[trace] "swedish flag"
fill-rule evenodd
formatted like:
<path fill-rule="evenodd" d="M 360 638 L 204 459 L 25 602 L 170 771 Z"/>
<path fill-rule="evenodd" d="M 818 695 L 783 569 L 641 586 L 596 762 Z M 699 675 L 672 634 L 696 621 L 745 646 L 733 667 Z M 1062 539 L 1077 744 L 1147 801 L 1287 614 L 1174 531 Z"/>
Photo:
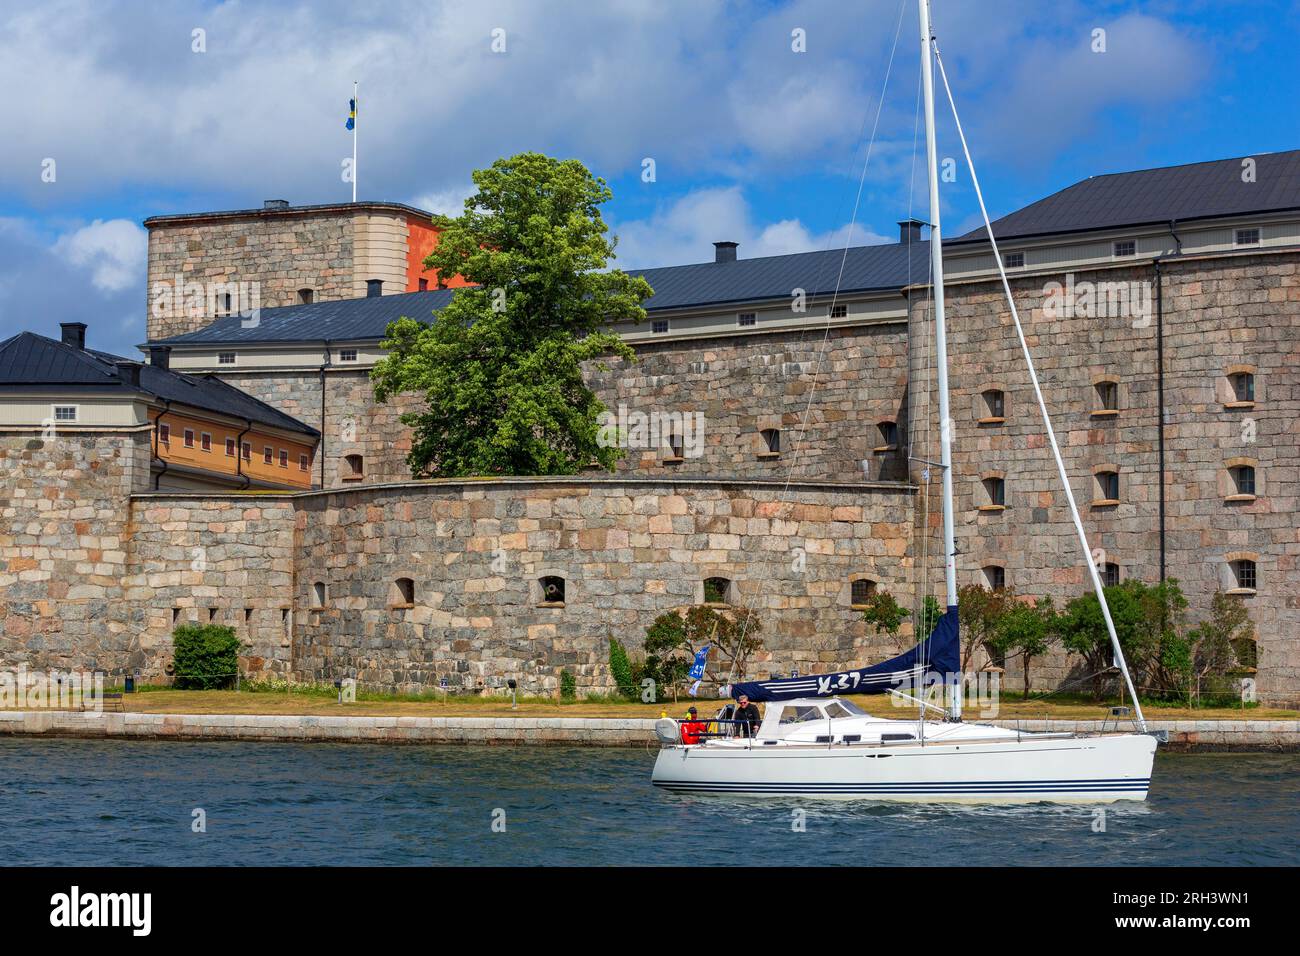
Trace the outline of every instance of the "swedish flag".
<path fill-rule="evenodd" d="M 345 125 L 347 130 L 352 130 L 355 128 L 356 114 L 356 98 L 350 100 L 349 115 Z"/>

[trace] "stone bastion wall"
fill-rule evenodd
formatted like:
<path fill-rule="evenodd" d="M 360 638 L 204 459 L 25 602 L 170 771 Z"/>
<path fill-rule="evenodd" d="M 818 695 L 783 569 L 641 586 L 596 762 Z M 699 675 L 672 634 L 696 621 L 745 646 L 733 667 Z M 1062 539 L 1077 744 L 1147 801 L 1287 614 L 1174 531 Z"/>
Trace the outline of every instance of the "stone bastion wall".
<path fill-rule="evenodd" d="M 523 478 L 490 480 L 407 482 L 317 492 L 257 494 L 159 493 L 132 495 L 126 600 L 140 622 L 136 655 L 152 673 L 166 667 L 173 625 L 185 620 L 231 624 L 248 646 L 245 669 L 316 682 L 352 676 L 368 687 L 499 689 L 513 676 L 526 693 L 554 692 L 565 668 L 587 692 L 609 689 L 608 643 L 613 636 L 635 651 L 656 614 L 702 602 L 706 577 L 731 581 L 730 601 L 758 611 L 765 646 L 750 674 L 866 664 L 911 644 L 910 628 L 893 640 L 871 633 L 849 601 L 853 576 L 867 576 L 911 607 L 914 487 L 898 482 L 828 483 L 693 479 Z M 564 579 L 564 601 L 545 600 L 542 577 Z"/>

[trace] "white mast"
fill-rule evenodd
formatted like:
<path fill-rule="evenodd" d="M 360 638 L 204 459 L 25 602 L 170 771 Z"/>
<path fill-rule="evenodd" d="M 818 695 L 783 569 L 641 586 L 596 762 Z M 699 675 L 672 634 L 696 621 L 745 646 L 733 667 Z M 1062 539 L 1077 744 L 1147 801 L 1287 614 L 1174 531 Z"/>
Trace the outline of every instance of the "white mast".
<path fill-rule="evenodd" d="M 942 488 L 942 517 L 947 613 L 956 613 L 957 595 L 951 454 L 951 422 L 949 404 L 941 224 L 934 114 L 932 38 L 930 19 L 929 0 L 919 0 L 923 90 L 929 191 L 930 245 L 933 278 L 938 402 L 940 425 L 940 457 Z M 949 691 L 951 718 L 961 719 L 963 679 L 959 674 L 954 676 Z"/>
<path fill-rule="evenodd" d="M 356 116 L 357 110 L 357 97 L 358 83 L 354 81 L 353 112 L 354 116 L 353 121 L 353 127 L 352 131 L 354 140 L 353 144 L 352 183 L 352 202 L 356 204 L 357 198 L 357 129 L 359 117 Z"/>

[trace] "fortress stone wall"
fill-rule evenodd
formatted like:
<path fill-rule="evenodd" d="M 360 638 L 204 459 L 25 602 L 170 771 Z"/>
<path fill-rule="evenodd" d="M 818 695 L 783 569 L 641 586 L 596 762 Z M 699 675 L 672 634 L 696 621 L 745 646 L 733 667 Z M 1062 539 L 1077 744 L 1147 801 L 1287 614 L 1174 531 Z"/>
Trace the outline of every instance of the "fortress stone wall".
<path fill-rule="evenodd" d="M 27 464 L 41 473 L 97 454 L 107 483 L 101 502 L 90 501 L 85 483 L 65 499 L 44 491 L 13 547 L 31 559 L 10 559 L 5 573 L 16 576 L 0 609 L 5 628 L 4 665 L 95 667 L 118 675 L 139 669 L 147 676 L 162 676 L 171 655 L 171 631 L 178 622 L 214 622 L 233 626 L 246 645 L 244 670 L 320 682 L 353 675 L 370 687 L 498 689 L 512 676 L 529 692 L 554 692 L 565 668 L 585 691 L 609 690 L 608 640 L 613 635 L 635 650 L 657 614 L 703 602 L 705 577 L 732 580 L 731 601 L 757 610 L 767 650 L 756 659 L 750 674 L 833 668 L 876 661 L 913 642 L 909 627 L 895 641 L 870 633 L 850 604 L 851 578 L 864 575 L 911 603 L 911 487 L 901 483 L 794 483 L 697 479 L 518 479 L 390 484 L 312 493 L 130 493 L 138 484 L 120 455 L 90 444 Z M 57 552 L 28 540 L 42 520 L 68 539 Z M 540 577 L 564 578 L 564 603 L 543 600 Z M 40 621 L 48 640 L 33 640 L 32 621 Z M 411 594 L 401 591 L 398 580 L 411 580 Z"/>
<path fill-rule="evenodd" d="M 1192 622 L 1205 616 L 1216 588 L 1235 587 L 1229 561 L 1242 555 L 1258 562 L 1257 593 L 1241 596 L 1258 630 L 1258 693 L 1272 701 L 1300 701 L 1300 533 L 1296 518 L 1300 495 L 1300 256 L 1293 252 L 1164 262 L 1166 572 L 1182 584 Z M 961 583 L 984 583 L 984 566 L 1002 566 L 1008 584 L 1024 595 L 1051 595 L 1060 605 L 1090 586 L 1000 282 L 953 283 L 948 298 L 958 566 Z M 1159 426 L 1154 271 L 1149 267 L 1089 271 L 1078 281 L 1152 283 L 1150 315 L 1047 315 L 1044 284 L 1067 279 L 1059 273 L 1011 281 L 1077 501 L 1098 561 L 1119 564 L 1122 578 L 1159 581 Z M 931 354 L 916 348 L 911 358 L 911 414 L 916 421 L 936 420 Z M 1255 464 L 1258 486 L 1256 499 L 1229 501 L 1231 464 Z M 1242 368 L 1255 373 L 1254 407 L 1230 407 L 1229 373 Z M 1119 504 L 1101 505 L 1094 472 L 1113 469 L 1121 474 Z M 1006 510 L 979 510 L 985 499 L 981 478 L 992 475 L 1005 478 Z M 1120 407 L 1114 415 L 1099 414 L 1095 383 L 1105 377 L 1118 382 Z M 992 387 L 1006 392 L 1005 423 L 979 423 L 988 414 L 980 394 Z M 1071 670 L 1065 654 L 1035 666 L 1036 680 L 1049 687 Z M 913 430 L 913 455 L 937 458 L 937 431 Z M 932 334 L 921 297 L 914 304 L 910 331 L 917 342 Z M 938 516 L 938 471 L 932 476 L 930 513 Z M 930 578 L 943 575 L 940 560 L 931 548 Z M 912 478 L 923 484 L 918 465 Z"/>

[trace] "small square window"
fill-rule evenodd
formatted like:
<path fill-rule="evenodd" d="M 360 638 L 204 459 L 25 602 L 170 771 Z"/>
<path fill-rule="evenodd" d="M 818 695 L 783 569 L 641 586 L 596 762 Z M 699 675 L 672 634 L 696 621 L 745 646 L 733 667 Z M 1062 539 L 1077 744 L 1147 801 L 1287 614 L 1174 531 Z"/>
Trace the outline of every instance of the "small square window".
<path fill-rule="evenodd" d="M 1101 381 L 1095 386 L 1097 395 L 1099 411 L 1117 411 L 1119 406 L 1118 391 L 1118 383 L 1113 381 Z"/>
<path fill-rule="evenodd" d="M 652 334 L 661 334 L 669 332 L 669 322 L 666 320 L 656 320 L 652 322 Z"/>
<path fill-rule="evenodd" d="M 1255 560 L 1243 559 L 1232 562 L 1232 568 L 1236 581 L 1236 588 L 1253 590 L 1257 589 L 1257 568 Z"/>
<path fill-rule="evenodd" d="M 1003 263 L 1005 268 L 1022 268 L 1025 264 L 1024 252 L 1010 252 L 1003 255 Z"/>
<path fill-rule="evenodd" d="M 1259 245 L 1261 240 L 1260 228 L 1242 228 L 1235 231 L 1235 244 L 1238 246 Z"/>
<path fill-rule="evenodd" d="M 234 438 L 227 437 L 225 441 L 225 453 L 227 457 L 235 457 L 236 451 L 236 442 Z"/>
<path fill-rule="evenodd" d="M 218 352 L 218 364 L 223 365 L 232 365 L 236 364 L 236 352 Z"/>
<path fill-rule="evenodd" d="M 984 400 L 986 405 L 987 417 L 999 419 L 1005 418 L 1005 395 L 1003 391 L 998 389 L 990 389 L 983 393 Z"/>
<path fill-rule="evenodd" d="M 1121 581 L 1121 570 L 1119 565 L 1113 562 L 1106 562 L 1102 568 L 1102 577 L 1104 586 L 1110 587 L 1117 586 Z"/>
<path fill-rule="evenodd" d="M 1000 590 L 1005 588 L 1006 584 L 1006 573 L 1004 567 L 994 565 L 992 566 L 986 566 L 983 570 L 987 587 L 992 590 Z"/>
<path fill-rule="evenodd" d="M 1235 401 L 1242 402 L 1253 402 L 1255 398 L 1255 388 L 1254 375 L 1248 372 L 1240 372 L 1231 376 L 1231 383 Z"/>
<path fill-rule="evenodd" d="M 737 324 L 741 327 L 751 327 L 756 325 L 756 313 L 742 313 L 738 315 Z"/>
<path fill-rule="evenodd" d="M 55 422 L 75 422 L 77 419 L 77 406 L 53 406 L 54 418 Z"/>
<path fill-rule="evenodd" d="M 1124 241 L 1118 241 L 1113 244 L 1113 254 L 1115 258 L 1134 256 L 1136 253 L 1136 244 L 1134 240 L 1126 240 Z"/>
<path fill-rule="evenodd" d="M 419 291 L 428 291 L 428 278 L 420 278 L 418 281 L 418 287 Z"/>
<path fill-rule="evenodd" d="M 851 581 L 851 605 L 866 605 L 876 592 L 876 582 L 865 578 L 861 578 Z"/>
<path fill-rule="evenodd" d="M 193 448 L 194 446 L 195 432 L 191 429 L 185 429 L 183 435 L 183 443 L 186 448 Z"/>
<path fill-rule="evenodd" d="M 339 355 L 340 362 L 356 362 L 358 359 L 358 354 L 357 349 L 341 349 Z"/>
<path fill-rule="evenodd" d="M 838 304 L 831 307 L 829 315 L 831 319 L 843 318 L 847 318 L 847 305 Z"/>

